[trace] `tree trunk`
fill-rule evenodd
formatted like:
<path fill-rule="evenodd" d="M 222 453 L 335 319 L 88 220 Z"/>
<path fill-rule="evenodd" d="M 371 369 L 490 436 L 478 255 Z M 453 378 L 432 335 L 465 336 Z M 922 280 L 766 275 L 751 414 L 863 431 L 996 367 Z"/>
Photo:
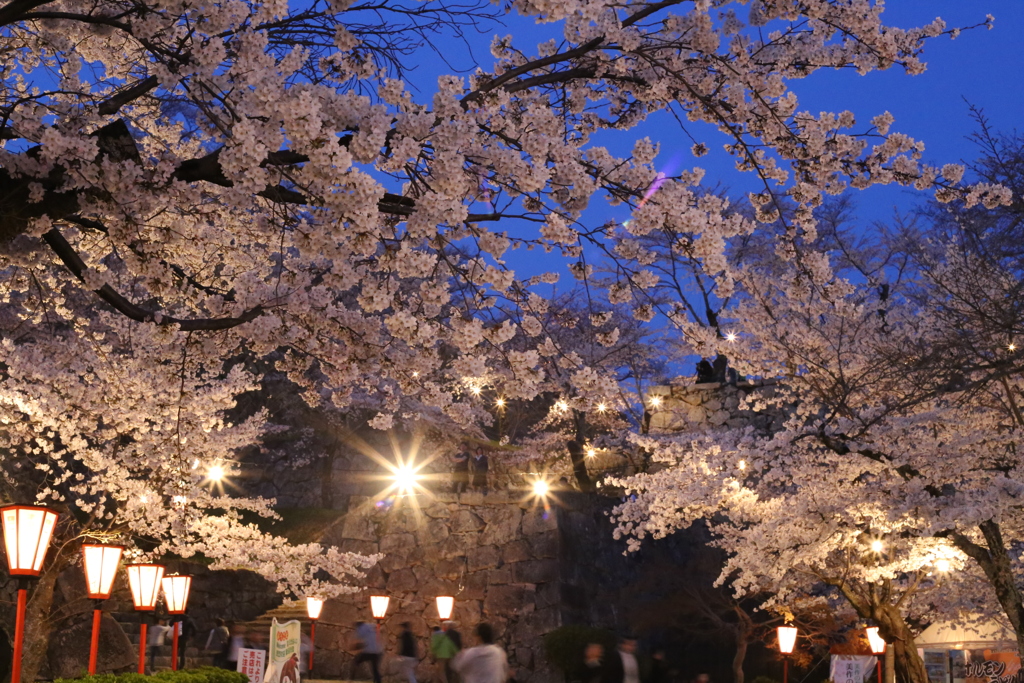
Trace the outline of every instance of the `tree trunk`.
<path fill-rule="evenodd" d="M 63 563 L 52 562 L 50 569 L 45 570 L 31 588 L 26 608 L 25 629 L 21 675 L 23 681 L 34 681 L 41 670 L 46 659 L 50 633 L 53 626 L 50 617 L 52 610 L 55 586 L 58 575 L 63 569 Z"/>
<path fill-rule="evenodd" d="M 743 667 L 748 645 L 747 634 L 743 625 L 737 624 L 735 631 L 735 636 L 736 640 L 734 656 L 732 662 L 733 683 L 744 683 L 744 672 Z"/>
<path fill-rule="evenodd" d="M 569 453 L 575 479 L 581 491 L 588 492 L 594 491 L 596 487 L 586 468 L 586 459 L 583 446 L 586 440 L 586 417 L 584 413 L 574 410 L 573 414 L 575 430 L 575 439 L 568 442 L 567 447 Z"/>
<path fill-rule="evenodd" d="M 841 581 L 834 581 L 830 584 L 836 586 L 861 618 L 874 620 L 879 629 L 879 635 L 889 644 L 893 654 L 895 674 L 897 683 L 930 683 L 922 659 L 918 654 L 913 635 L 898 606 L 884 600 L 880 600 L 873 587 L 869 587 L 870 596 L 861 595 L 848 583 Z M 888 589 L 883 593 L 888 595 Z"/>
<path fill-rule="evenodd" d="M 999 524 L 993 520 L 988 520 L 978 525 L 985 539 L 987 548 L 975 543 L 958 532 L 952 532 L 947 535 L 955 546 L 977 562 L 982 569 L 1015 633 L 1019 652 L 1024 652 L 1024 598 L 1016 583 L 1011 562 L 1004 543 Z"/>
<path fill-rule="evenodd" d="M 888 604 L 876 606 L 871 616 L 879 626 L 879 634 L 889 643 L 893 653 L 894 664 L 896 679 L 899 683 L 930 683 L 923 662 L 918 653 L 912 632 L 907 626 L 898 608 Z"/>

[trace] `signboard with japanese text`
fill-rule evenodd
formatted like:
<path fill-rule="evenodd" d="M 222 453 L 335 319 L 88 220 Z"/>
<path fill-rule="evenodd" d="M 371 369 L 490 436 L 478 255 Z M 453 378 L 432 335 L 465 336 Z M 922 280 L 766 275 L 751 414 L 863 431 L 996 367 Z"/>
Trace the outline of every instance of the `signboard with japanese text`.
<path fill-rule="evenodd" d="M 269 659 L 262 683 L 299 683 L 299 663 L 301 648 L 301 627 L 300 622 L 296 620 L 280 623 L 274 618 L 271 628 L 269 647 Z"/>
<path fill-rule="evenodd" d="M 264 671 L 266 664 L 266 651 L 261 649 L 239 648 L 238 655 L 237 671 L 246 674 L 250 683 L 259 683 L 263 679 Z"/>
<path fill-rule="evenodd" d="M 871 656 L 851 655 L 832 655 L 830 663 L 830 679 L 835 683 L 863 683 L 874 672 L 875 657 Z"/>
<path fill-rule="evenodd" d="M 953 683 L 1021 683 L 1024 679 L 1021 673 L 1021 663 L 1017 654 L 1013 652 L 1001 651 L 986 649 L 973 649 L 969 650 L 950 650 L 952 677 Z"/>

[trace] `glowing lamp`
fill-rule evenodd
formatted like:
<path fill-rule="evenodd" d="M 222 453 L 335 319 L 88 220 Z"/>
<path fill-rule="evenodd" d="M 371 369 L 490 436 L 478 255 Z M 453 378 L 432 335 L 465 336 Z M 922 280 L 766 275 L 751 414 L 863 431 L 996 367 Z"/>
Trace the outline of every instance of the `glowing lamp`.
<path fill-rule="evenodd" d="M 126 571 L 135 609 L 142 611 L 150 611 L 154 610 L 158 599 L 161 582 L 166 568 L 162 565 L 150 564 L 134 564 L 126 566 Z"/>
<path fill-rule="evenodd" d="M 161 583 L 165 570 L 164 565 L 150 564 L 132 564 L 125 567 L 134 607 L 138 611 L 154 611 L 158 600 Z M 147 635 L 147 625 L 144 614 L 140 620 L 140 632 L 138 666 L 138 674 L 145 674 Z"/>
<path fill-rule="evenodd" d="M 306 601 L 307 615 L 311 622 L 310 635 L 310 646 L 308 656 L 308 671 L 312 673 L 314 666 L 315 641 L 316 629 L 316 623 L 320 616 L 324 603 L 323 599 L 315 597 L 307 597 Z"/>
<path fill-rule="evenodd" d="M 453 611 L 454 603 L 454 597 L 450 596 L 438 596 L 436 599 L 436 603 L 439 619 L 443 621 L 450 619 Z"/>
<path fill-rule="evenodd" d="M 880 540 L 873 540 L 871 543 L 871 551 L 875 553 L 881 553 L 884 549 L 884 543 Z"/>
<path fill-rule="evenodd" d="M 187 603 L 192 579 L 191 575 L 174 575 L 163 577 L 162 582 L 163 591 L 168 614 L 183 614 L 186 610 Z"/>
<path fill-rule="evenodd" d="M 777 628 L 779 652 L 783 654 L 790 654 L 793 652 L 797 636 L 798 628 L 791 626 L 781 626 Z"/>
<path fill-rule="evenodd" d="M 948 573 L 952 568 L 952 564 L 949 559 L 944 558 L 940 558 L 935 561 L 934 566 L 935 570 L 941 573 Z"/>
<path fill-rule="evenodd" d="M 121 546 L 98 544 L 82 544 L 83 561 L 88 597 L 94 600 L 104 600 L 110 597 L 112 587 L 123 550 Z M 98 601 L 94 608 L 88 672 L 92 675 L 96 674 L 97 668 L 99 639 L 101 627 L 102 614 Z"/>
<path fill-rule="evenodd" d="M 9 570 L 11 576 L 39 576 L 57 518 L 59 513 L 44 507 L 16 505 L 0 508 Z"/>
<path fill-rule="evenodd" d="M 415 469 L 408 465 L 402 465 L 397 468 L 394 473 L 394 479 L 396 486 L 400 491 L 407 492 L 414 490 L 419 479 L 419 475 Z"/>
<path fill-rule="evenodd" d="M 82 544 L 84 573 L 85 571 L 88 598 L 96 600 L 104 600 L 110 597 L 113 584 L 123 551 L 123 547 L 114 545 L 96 544 Z"/>
<path fill-rule="evenodd" d="M 151 610 L 157 608 L 157 600 L 160 596 L 160 580 L 164 578 L 164 564 L 130 564 L 124 568 L 128 575 L 128 587 L 131 591 L 131 600 L 137 610 Z"/>
<path fill-rule="evenodd" d="M 389 596 L 370 596 L 371 612 L 373 617 L 378 620 L 383 620 L 386 614 L 389 603 Z"/>
<path fill-rule="evenodd" d="M 535 496 L 540 497 L 546 496 L 550 491 L 550 485 L 545 479 L 537 479 L 532 485 L 532 489 Z"/>
<path fill-rule="evenodd" d="M 870 648 L 872 653 L 876 655 L 884 654 L 886 649 L 886 642 L 879 634 L 879 627 L 869 627 L 865 629 Z"/>

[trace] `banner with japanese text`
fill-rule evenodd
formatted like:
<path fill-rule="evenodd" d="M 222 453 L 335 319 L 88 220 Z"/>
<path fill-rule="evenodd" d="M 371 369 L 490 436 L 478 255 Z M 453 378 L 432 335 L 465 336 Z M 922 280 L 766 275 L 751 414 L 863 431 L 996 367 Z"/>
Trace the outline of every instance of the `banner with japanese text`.
<path fill-rule="evenodd" d="M 830 680 L 834 683 L 864 683 L 874 670 L 875 657 L 858 655 L 832 655 L 830 662 Z"/>
<path fill-rule="evenodd" d="M 261 649 L 239 648 L 238 655 L 237 671 L 246 674 L 250 683 L 259 683 L 263 679 L 264 671 L 266 664 L 266 651 Z"/>
<path fill-rule="evenodd" d="M 280 623 L 274 618 L 271 628 L 269 647 L 269 659 L 262 683 L 299 683 L 299 665 L 301 642 L 301 623 L 296 620 Z"/>
<path fill-rule="evenodd" d="M 1014 652 L 1002 651 L 987 649 L 950 650 L 953 683 L 1020 683 L 1022 678 L 1020 657 Z"/>

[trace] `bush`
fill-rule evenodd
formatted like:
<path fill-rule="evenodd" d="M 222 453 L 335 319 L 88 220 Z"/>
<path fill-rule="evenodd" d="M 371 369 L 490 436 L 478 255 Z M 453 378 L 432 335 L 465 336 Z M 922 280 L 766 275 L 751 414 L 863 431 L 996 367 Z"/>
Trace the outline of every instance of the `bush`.
<path fill-rule="evenodd" d="M 750 683 L 780 683 L 773 678 L 764 675 L 761 675 L 754 678 Z"/>
<path fill-rule="evenodd" d="M 214 667 L 202 667 L 175 671 L 165 671 L 150 675 L 144 675 L 136 673 L 110 674 L 104 674 L 73 679 L 56 679 L 53 683 L 248 683 L 248 677 L 242 673 Z"/>
<path fill-rule="evenodd" d="M 547 661 L 564 673 L 567 680 L 579 680 L 583 678 L 584 670 L 584 651 L 587 644 L 598 643 L 604 646 L 606 654 L 614 651 L 616 643 L 614 635 L 606 630 L 580 625 L 568 625 L 557 628 L 545 635 L 543 641 Z"/>

